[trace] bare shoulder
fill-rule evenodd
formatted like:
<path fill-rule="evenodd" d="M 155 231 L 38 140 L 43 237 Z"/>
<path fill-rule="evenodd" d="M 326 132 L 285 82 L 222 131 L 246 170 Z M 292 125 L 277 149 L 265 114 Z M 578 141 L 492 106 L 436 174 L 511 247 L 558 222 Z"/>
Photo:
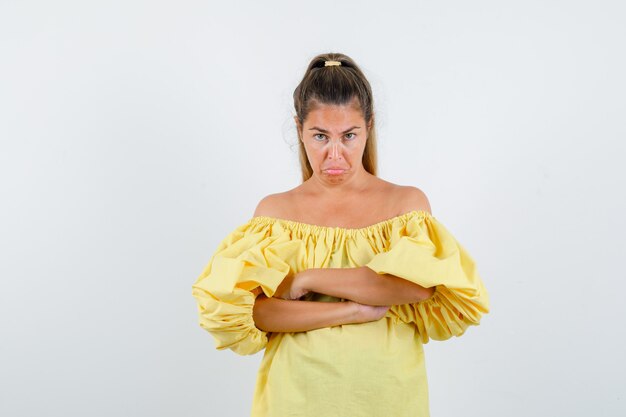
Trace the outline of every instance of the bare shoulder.
<path fill-rule="evenodd" d="M 253 217 L 262 216 L 281 218 L 285 216 L 287 212 L 287 208 L 291 200 L 291 193 L 287 191 L 267 195 L 262 198 L 257 205 Z"/>
<path fill-rule="evenodd" d="M 424 191 L 417 187 L 392 183 L 381 178 L 376 178 L 377 187 L 380 192 L 380 194 L 384 196 L 383 200 L 391 203 L 393 211 L 397 215 L 414 211 L 418 211 L 422 210 L 432 214 L 429 200 Z"/>
<path fill-rule="evenodd" d="M 419 187 L 409 186 L 397 185 L 396 192 L 398 196 L 398 204 L 403 208 L 403 212 L 407 212 L 415 210 L 422 210 L 432 214 L 429 200 L 424 192 Z"/>

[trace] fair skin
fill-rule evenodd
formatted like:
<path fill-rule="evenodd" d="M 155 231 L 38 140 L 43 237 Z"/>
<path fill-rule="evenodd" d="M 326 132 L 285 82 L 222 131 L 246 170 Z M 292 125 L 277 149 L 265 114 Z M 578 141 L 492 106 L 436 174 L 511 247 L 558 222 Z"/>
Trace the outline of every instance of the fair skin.
<path fill-rule="evenodd" d="M 300 140 L 303 142 L 313 173 L 312 177 L 294 189 L 265 197 L 258 205 L 254 215 L 286 219 L 315 225 L 348 228 L 362 228 L 413 210 L 424 210 L 430 212 L 430 205 L 424 193 L 417 188 L 392 184 L 369 173 L 363 168 L 362 159 L 369 128 L 357 104 L 355 100 L 351 104 L 341 106 L 320 104 L 310 111 L 302 126 L 295 117 Z M 389 274 L 379 274 L 364 266 L 353 268 L 317 268 L 305 270 L 284 279 L 273 296 L 267 298 L 259 287 L 253 291 L 257 296 L 253 310 L 253 320 L 259 329 L 270 332 L 288 332 L 305 331 L 342 324 L 361 323 L 382 319 L 391 305 L 420 302 L 431 297 L 435 288 L 425 288 L 409 281 Z M 343 302 L 319 302 L 297 300 L 308 292 L 316 292 L 350 300 Z"/>

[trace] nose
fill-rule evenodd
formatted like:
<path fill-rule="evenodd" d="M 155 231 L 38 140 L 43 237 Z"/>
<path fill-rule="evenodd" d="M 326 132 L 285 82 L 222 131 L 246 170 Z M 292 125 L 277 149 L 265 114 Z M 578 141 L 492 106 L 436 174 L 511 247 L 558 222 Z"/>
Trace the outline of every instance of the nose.
<path fill-rule="evenodd" d="M 334 141 L 330 141 L 329 159 L 339 159 L 341 155 L 340 149 L 339 147 L 341 146 L 338 142 Z"/>

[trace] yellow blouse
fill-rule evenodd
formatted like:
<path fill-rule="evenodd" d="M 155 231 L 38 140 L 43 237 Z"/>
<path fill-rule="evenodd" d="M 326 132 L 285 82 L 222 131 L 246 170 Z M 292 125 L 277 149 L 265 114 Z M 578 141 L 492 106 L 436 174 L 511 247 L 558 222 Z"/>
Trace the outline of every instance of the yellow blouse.
<path fill-rule="evenodd" d="M 251 413 L 251 417 L 315 417 L 338 416 L 365 417 L 429 417 L 428 387 L 422 343 L 462 335 L 470 325 L 478 325 L 482 315 L 489 312 L 489 297 L 472 258 L 447 229 L 429 212 L 415 210 L 366 227 L 355 229 L 315 225 L 258 215 L 237 228 L 221 242 L 208 264 L 192 286 L 192 293 L 198 304 L 199 324 L 214 337 L 216 350 L 228 348 L 243 356 L 265 349 L 258 372 Z M 384 318 L 373 322 L 340 325 L 302 332 L 265 332 L 255 327 L 251 312 L 256 298 L 251 291 L 258 287 L 270 298 L 285 276 L 310 268 L 350 268 L 364 265 L 381 274 L 391 274 L 426 287 L 435 287 L 435 293 L 428 299 L 417 303 L 391 306 Z M 342 299 L 322 294 L 308 293 L 306 300 L 338 302 Z"/>

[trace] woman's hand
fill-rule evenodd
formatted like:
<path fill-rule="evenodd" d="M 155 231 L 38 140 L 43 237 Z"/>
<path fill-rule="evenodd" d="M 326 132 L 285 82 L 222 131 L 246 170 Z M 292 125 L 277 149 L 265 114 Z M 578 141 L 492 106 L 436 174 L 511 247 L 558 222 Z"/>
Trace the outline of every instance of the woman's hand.
<path fill-rule="evenodd" d="M 355 320 L 356 323 L 363 323 L 373 321 L 377 321 L 385 316 L 390 307 L 385 305 L 381 306 L 377 306 L 365 304 L 361 304 L 353 301 L 349 301 L 356 305 L 356 309 Z"/>
<path fill-rule="evenodd" d="M 273 296 L 279 298 L 289 300 L 296 300 L 301 298 L 311 291 L 306 288 L 306 282 L 310 274 L 305 270 L 294 275 L 290 275 L 285 278 L 277 288 Z"/>

